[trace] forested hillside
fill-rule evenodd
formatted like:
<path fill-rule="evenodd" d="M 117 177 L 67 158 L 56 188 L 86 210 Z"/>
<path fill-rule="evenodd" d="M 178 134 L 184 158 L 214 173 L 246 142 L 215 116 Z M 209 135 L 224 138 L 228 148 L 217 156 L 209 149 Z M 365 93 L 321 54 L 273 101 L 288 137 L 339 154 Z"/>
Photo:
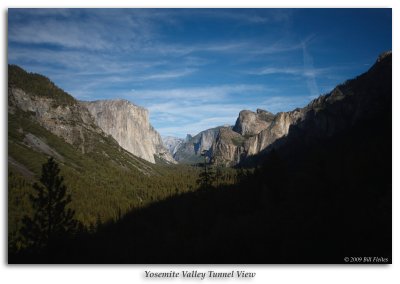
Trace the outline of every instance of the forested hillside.
<path fill-rule="evenodd" d="M 32 210 L 29 195 L 34 193 L 32 185 L 40 177 L 42 164 L 51 156 L 59 163 L 68 191 L 72 196 L 70 207 L 76 211 L 75 217 L 87 229 L 94 230 L 98 224 L 121 218 L 124 214 L 174 195 L 196 190 L 199 168 L 179 165 L 152 164 L 131 154 L 120 147 L 112 137 L 106 135 L 94 125 L 90 125 L 80 119 L 79 114 L 70 111 L 66 117 L 64 109 L 74 109 L 78 103 L 74 98 L 56 86 L 47 78 L 41 75 L 28 73 L 17 66 L 9 66 L 8 153 L 8 203 L 9 245 L 12 252 L 24 247 L 19 233 L 22 218 L 26 215 L 32 215 Z M 37 110 L 22 109 L 15 99 L 15 91 L 39 105 Z M 232 183 L 235 179 L 233 170 L 225 180 Z M 57 130 L 65 128 L 73 129 L 64 136 Z M 40 107 L 47 107 L 51 107 L 40 117 Z M 74 134 L 75 129 L 81 131 Z M 52 118 L 45 117 L 50 114 Z"/>

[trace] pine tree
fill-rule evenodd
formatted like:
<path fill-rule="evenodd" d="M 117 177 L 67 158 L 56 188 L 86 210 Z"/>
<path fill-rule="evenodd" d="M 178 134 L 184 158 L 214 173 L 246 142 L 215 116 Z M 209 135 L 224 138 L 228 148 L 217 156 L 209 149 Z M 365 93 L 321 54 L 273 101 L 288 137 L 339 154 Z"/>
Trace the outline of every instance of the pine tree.
<path fill-rule="evenodd" d="M 207 151 L 205 150 L 203 150 L 201 154 L 204 158 L 204 171 L 201 172 L 197 180 L 197 184 L 199 184 L 200 188 L 201 189 L 205 189 L 210 188 L 214 179 L 214 173 L 207 163 Z"/>
<path fill-rule="evenodd" d="M 42 165 L 42 174 L 40 179 L 40 183 L 34 183 L 33 187 L 37 194 L 30 196 L 34 213 L 33 217 L 25 216 L 23 219 L 23 226 L 21 229 L 21 233 L 27 243 L 28 247 L 40 249 L 50 246 L 57 240 L 66 237 L 77 230 L 78 224 L 74 217 L 74 210 L 65 207 L 71 202 L 71 196 L 67 193 L 67 188 L 63 183 L 64 179 L 59 174 L 60 170 L 57 164 L 51 156 L 46 163 Z"/>

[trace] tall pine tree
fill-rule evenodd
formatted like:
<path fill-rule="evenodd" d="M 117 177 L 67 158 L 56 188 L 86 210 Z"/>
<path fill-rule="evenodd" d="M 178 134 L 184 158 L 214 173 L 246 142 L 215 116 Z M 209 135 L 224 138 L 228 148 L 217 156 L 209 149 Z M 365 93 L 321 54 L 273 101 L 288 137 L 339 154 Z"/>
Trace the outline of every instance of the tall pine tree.
<path fill-rule="evenodd" d="M 40 180 L 40 184 L 36 183 L 33 186 L 37 194 L 30 196 L 34 213 L 33 217 L 27 216 L 23 217 L 23 226 L 21 229 L 21 233 L 29 247 L 37 249 L 42 249 L 53 245 L 55 241 L 66 237 L 77 229 L 78 224 L 74 217 L 74 211 L 66 206 L 71 202 L 71 197 L 67 192 L 67 188 L 63 183 L 64 179 L 59 174 L 60 170 L 57 164 L 51 156 L 46 163 L 42 165 L 42 175 Z"/>
<path fill-rule="evenodd" d="M 203 150 L 201 154 L 204 158 L 204 162 L 203 167 L 204 165 L 204 171 L 200 172 L 199 176 L 197 180 L 197 183 L 200 187 L 200 189 L 207 189 L 212 187 L 212 183 L 214 180 L 214 173 L 210 167 L 208 165 L 207 158 L 207 150 Z"/>

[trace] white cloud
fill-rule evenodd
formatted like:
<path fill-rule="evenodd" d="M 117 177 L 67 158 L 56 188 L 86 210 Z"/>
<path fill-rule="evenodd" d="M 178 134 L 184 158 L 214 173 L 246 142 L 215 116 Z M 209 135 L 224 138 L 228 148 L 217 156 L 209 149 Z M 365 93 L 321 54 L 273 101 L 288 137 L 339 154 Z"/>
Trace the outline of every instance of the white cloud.
<path fill-rule="evenodd" d="M 157 23 L 147 14 L 151 11 L 134 9 L 129 10 L 111 9 L 91 9 L 89 13 L 83 9 L 11 9 L 9 16 L 9 40 L 13 42 L 33 44 L 50 44 L 66 48 L 93 50 L 129 50 L 135 47 L 139 49 L 150 39 L 156 34 L 156 30 L 160 23 L 164 23 L 162 17 L 157 18 Z M 27 18 L 30 21 L 13 21 L 13 19 Z"/>
<path fill-rule="evenodd" d="M 228 95 L 241 94 L 245 94 L 249 92 L 266 92 L 272 90 L 262 85 L 252 85 L 240 84 L 238 85 L 227 85 L 204 87 L 178 88 L 171 89 L 165 90 L 150 90 L 134 91 L 125 95 L 134 100 L 137 99 L 151 100 L 156 99 L 165 99 L 169 100 L 174 99 L 188 99 L 188 98 L 200 100 L 206 99 L 211 101 L 220 100 L 227 97 Z"/>
<path fill-rule="evenodd" d="M 49 19 L 44 22 L 38 21 L 33 21 L 28 24 L 30 25 L 12 25 L 9 29 L 9 40 L 20 43 L 37 44 L 50 44 L 68 47 L 69 48 L 102 49 L 110 48 L 110 43 L 97 32 L 97 27 L 95 25 L 82 23 L 79 25 L 73 25 L 57 20 Z"/>
<path fill-rule="evenodd" d="M 316 80 L 316 76 L 314 72 L 312 71 L 316 70 L 314 68 L 313 60 L 312 56 L 308 53 L 306 42 L 304 42 L 302 47 L 303 51 L 303 55 L 304 67 L 305 70 L 311 70 L 310 76 L 307 76 L 307 83 L 310 95 L 311 96 L 318 96 L 320 92 L 319 91 Z"/>
<path fill-rule="evenodd" d="M 259 55 L 276 54 L 281 53 L 294 51 L 299 50 L 301 50 L 302 46 L 302 44 L 297 42 L 284 42 L 283 40 L 279 40 L 275 42 L 265 42 L 258 45 L 253 45 L 253 48 L 250 49 L 249 52 L 257 55 Z"/>
<path fill-rule="evenodd" d="M 196 10 L 196 16 L 200 16 L 214 18 L 221 20 L 230 21 L 231 24 L 256 24 L 265 23 L 280 22 L 280 23 L 289 21 L 292 11 L 285 9 L 273 9 L 269 10 L 253 9 L 245 9 L 240 11 L 233 9 L 228 10 L 214 9 L 203 9 L 201 10 Z M 190 11 L 189 13 L 184 13 L 188 16 L 191 15 Z"/>
<path fill-rule="evenodd" d="M 282 74 L 293 75 L 297 76 L 312 77 L 318 76 L 328 72 L 331 69 L 325 68 L 315 68 L 295 67 L 265 67 L 258 70 L 252 71 L 247 72 L 247 73 L 255 75 L 261 75 Z"/>
<path fill-rule="evenodd" d="M 276 96 L 270 97 L 265 99 L 260 102 L 260 108 L 267 110 L 274 113 L 285 111 L 289 111 L 294 109 L 298 107 L 303 107 L 307 104 L 308 104 L 310 100 L 310 96 L 306 95 L 294 95 L 290 96 Z"/>
<path fill-rule="evenodd" d="M 173 70 L 159 73 L 154 73 L 146 75 L 142 75 L 135 78 L 131 78 L 134 80 L 141 80 L 139 81 L 148 80 L 160 80 L 176 78 L 184 77 L 190 75 L 196 71 L 197 69 L 192 68 L 194 69 Z"/>

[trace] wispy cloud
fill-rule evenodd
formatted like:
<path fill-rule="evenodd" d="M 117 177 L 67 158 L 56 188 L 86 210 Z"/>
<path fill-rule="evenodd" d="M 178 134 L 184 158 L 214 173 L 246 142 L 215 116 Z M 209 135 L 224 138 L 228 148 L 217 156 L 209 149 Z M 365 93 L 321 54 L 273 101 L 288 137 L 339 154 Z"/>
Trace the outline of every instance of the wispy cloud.
<path fill-rule="evenodd" d="M 312 99 L 316 97 L 310 98 L 310 96 L 304 95 L 298 95 L 284 96 L 280 95 L 282 96 L 275 96 L 269 97 L 265 99 L 260 102 L 260 108 L 264 108 L 271 112 L 275 113 L 285 111 L 289 111 L 294 109 L 298 107 L 303 107 Z"/>
<path fill-rule="evenodd" d="M 69 48 L 101 49 L 110 48 L 111 44 L 100 34 L 94 32 L 98 29 L 94 24 L 83 24 L 82 26 L 72 25 L 51 19 L 44 23 L 40 21 L 31 22 L 28 26 L 21 25 L 11 26 L 9 30 L 9 40 L 20 43 L 35 44 L 49 44 L 61 46 Z"/>
<path fill-rule="evenodd" d="M 154 73 L 146 75 L 139 76 L 136 78 L 133 79 L 135 80 L 141 80 L 139 81 L 148 80 L 162 80 L 167 79 L 178 78 L 190 75 L 196 71 L 196 69 L 186 69 L 182 70 L 172 70 L 160 73 Z"/>
<path fill-rule="evenodd" d="M 173 99 L 192 99 L 201 100 L 205 99 L 213 101 L 214 100 L 219 100 L 229 97 L 227 96 L 241 95 L 245 95 L 250 92 L 264 92 L 272 90 L 262 85 L 247 85 L 243 84 L 239 85 L 234 85 L 225 85 L 205 87 L 177 88 L 165 90 L 133 90 L 126 95 L 133 99 L 145 99 L 149 100 L 158 99 L 168 100 Z"/>
<path fill-rule="evenodd" d="M 315 77 L 323 74 L 328 72 L 331 69 L 327 68 L 315 68 L 295 67 L 264 67 L 264 68 L 257 70 L 253 71 L 249 71 L 246 73 L 257 75 L 263 75 L 284 74 L 291 75 L 308 77 L 315 78 Z"/>
<path fill-rule="evenodd" d="M 310 97 L 311 96 L 314 98 L 320 94 L 320 91 L 317 84 L 317 78 L 323 76 L 330 76 L 330 74 L 335 67 L 331 66 L 328 68 L 315 68 L 314 65 L 313 58 L 309 52 L 308 46 L 312 41 L 316 40 L 316 35 L 312 35 L 307 37 L 298 44 L 296 44 L 291 47 L 287 46 L 287 50 L 295 50 L 300 49 L 302 53 L 302 66 L 287 66 L 281 63 L 280 66 L 267 66 L 254 70 L 246 71 L 247 74 L 258 75 L 278 75 L 280 74 L 301 77 L 305 77 Z M 271 51 L 275 50 L 280 44 L 271 47 Z"/>
<path fill-rule="evenodd" d="M 243 52 L 249 48 L 249 42 L 236 42 L 231 43 L 221 42 L 213 42 L 207 43 L 186 45 L 177 43 L 171 43 L 155 44 L 146 47 L 145 51 L 146 53 L 157 54 L 163 56 L 169 55 L 170 56 L 181 56 L 190 55 L 201 52 L 212 52 L 223 53 L 227 52 L 238 53 Z"/>
<path fill-rule="evenodd" d="M 260 55 L 264 54 L 274 54 L 287 52 L 299 50 L 302 48 L 301 43 L 284 43 L 280 41 L 272 43 L 265 42 L 267 43 L 260 45 L 259 46 L 258 48 L 254 48 L 250 50 L 251 53 Z"/>
<path fill-rule="evenodd" d="M 286 9 L 246 9 L 242 10 L 234 9 L 203 9 L 196 12 L 196 16 L 201 16 L 207 18 L 212 18 L 220 20 L 231 21 L 237 24 L 255 24 L 276 23 L 280 23 L 290 21 L 293 11 Z M 186 15 L 190 17 L 190 12 Z"/>
<path fill-rule="evenodd" d="M 319 89 L 317 85 L 315 72 L 313 60 L 312 56 L 309 53 L 307 47 L 307 43 L 303 41 L 303 48 L 302 46 L 303 51 L 304 69 L 306 70 L 310 70 L 310 76 L 307 76 L 307 83 L 309 91 L 310 96 L 318 97 L 319 93 Z"/>
<path fill-rule="evenodd" d="M 51 45 L 72 49 L 80 49 L 92 51 L 134 51 L 143 54 L 174 55 L 186 55 L 196 52 L 224 52 L 241 50 L 248 43 L 240 42 L 216 42 L 192 44 L 169 43 L 160 41 L 159 37 L 161 32 L 159 27 L 163 24 L 170 25 L 177 24 L 167 18 L 171 11 L 160 11 L 131 9 L 127 11 L 122 11 L 118 9 L 107 10 L 101 9 L 91 10 L 91 14 L 86 14 L 84 10 L 78 9 L 61 9 L 31 10 L 18 10 L 17 17 L 21 12 L 29 14 L 32 18 L 28 25 L 22 21 L 10 24 L 8 37 L 9 41 L 22 44 Z"/>
<path fill-rule="evenodd" d="M 154 34 L 156 27 L 153 20 L 148 15 L 150 11 L 132 9 L 129 14 L 126 11 L 117 9 L 93 9 L 89 10 L 81 9 L 10 9 L 13 16 L 12 20 L 17 19 L 23 19 L 19 21 L 10 22 L 9 27 L 9 40 L 13 42 L 29 44 L 48 44 L 66 48 L 70 48 L 92 50 L 125 50 L 137 47 L 142 47 L 145 42 L 151 38 Z M 30 20 L 28 25 L 24 16 Z M 163 18 L 159 18 L 161 24 Z"/>

